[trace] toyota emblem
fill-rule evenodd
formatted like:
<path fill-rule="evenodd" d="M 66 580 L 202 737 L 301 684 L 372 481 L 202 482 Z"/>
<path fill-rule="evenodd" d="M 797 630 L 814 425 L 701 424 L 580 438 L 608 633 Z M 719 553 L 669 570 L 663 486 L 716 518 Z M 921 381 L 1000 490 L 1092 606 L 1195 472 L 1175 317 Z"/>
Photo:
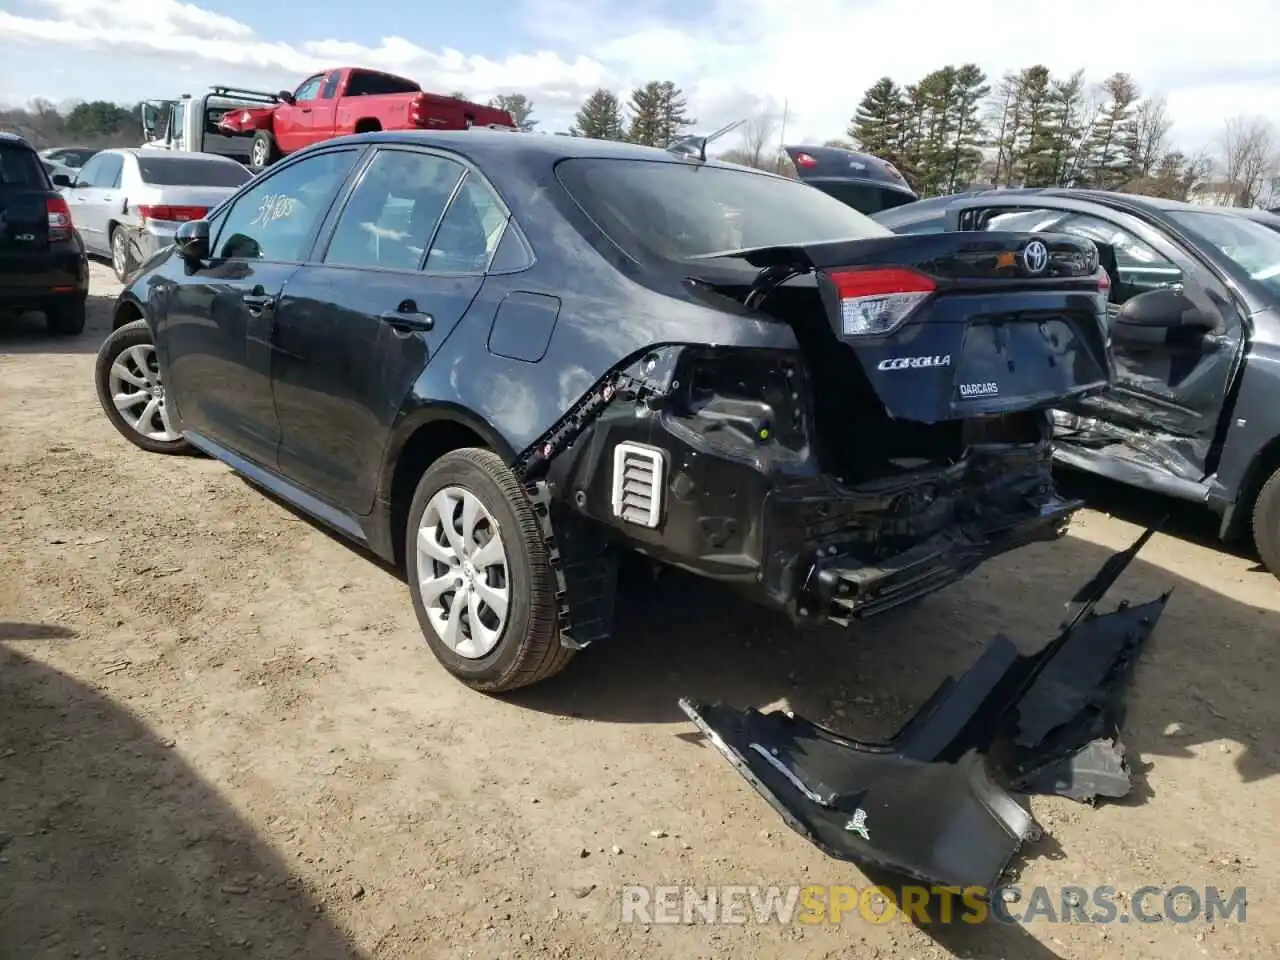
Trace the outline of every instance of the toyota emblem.
<path fill-rule="evenodd" d="M 1044 273 L 1048 263 L 1048 251 L 1044 243 L 1038 240 L 1033 240 L 1027 244 L 1022 253 L 1023 266 L 1027 273 L 1034 275 Z"/>

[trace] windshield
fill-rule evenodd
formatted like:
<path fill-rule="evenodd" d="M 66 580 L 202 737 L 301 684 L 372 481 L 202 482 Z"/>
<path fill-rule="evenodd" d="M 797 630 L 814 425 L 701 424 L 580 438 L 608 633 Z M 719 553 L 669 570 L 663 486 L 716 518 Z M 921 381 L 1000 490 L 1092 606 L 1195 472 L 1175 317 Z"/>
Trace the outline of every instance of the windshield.
<path fill-rule="evenodd" d="M 1210 244 L 1275 297 L 1280 297 L 1280 234 L 1259 223 L 1240 215 L 1191 211 L 1173 211 L 1168 214 L 1177 224 Z"/>
<path fill-rule="evenodd" d="M 570 194 L 612 240 L 633 257 L 683 260 L 730 250 L 888 236 L 893 233 L 838 200 L 803 183 L 745 170 L 674 162 L 597 158 L 576 158 L 560 162 L 556 173 Z"/>
<path fill-rule="evenodd" d="M 234 162 L 228 161 L 172 157 L 145 157 L 138 155 L 138 164 L 142 181 L 150 185 L 167 186 L 237 187 L 251 179 L 251 173 L 244 167 Z"/>

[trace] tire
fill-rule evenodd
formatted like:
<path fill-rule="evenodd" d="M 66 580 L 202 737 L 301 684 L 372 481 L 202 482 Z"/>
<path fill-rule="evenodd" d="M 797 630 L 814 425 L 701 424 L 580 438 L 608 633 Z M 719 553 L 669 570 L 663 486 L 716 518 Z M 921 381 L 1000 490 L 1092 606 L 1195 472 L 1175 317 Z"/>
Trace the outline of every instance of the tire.
<path fill-rule="evenodd" d="M 256 173 L 261 172 L 281 158 L 281 154 L 273 135 L 270 131 L 260 130 L 255 133 L 251 144 L 249 168 Z"/>
<path fill-rule="evenodd" d="M 151 332 L 144 318 L 120 326 L 100 346 L 95 366 L 95 387 L 101 405 L 108 419 L 121 435 L 138 447 L 149 452 L 167 454 L 186 454 L 192 451 L 190 444 L 170 423 L 165 412 L 165 402 L 160 374 L 154 362 L 156 355 Z M 137 393 L 137 401 L 128 407 L 119 408 L 113 398 L 118 395 L 132 396 Z M 156 427 L 167 428 L 164 432 L 156 431 Z"/>
<path fill-rule="evenodd" d="M 1252 524 L 1254 542 L 1264 566 L 1276 577 L 1280 579 L 1280 468 L 1277 468 L 1263 485 L 1254 504 Z"/>
<path fill-rule="evenodd" d="M 48 331 L 51 335 L 68 337 L 81 335 L 85 327 L 87 315 L 87 298 L 82 297 L 77 299 L 60 301 L 46 306 L 44 312 Z"/>
<path fill-rule="evenodd" d="M 132 252 L 132 248 L 126 230 L 118 225 L 111 230 L 110 241 L 111 261 L 114 273 L 118 280 L 123 283 L 127 281 L 130 275 L 137 267 L 137 261 Z"/>
<path fill-rule="evenodd" d="M 411 504 L 406 531 L 406 570 L 415 612 L 428 647 L 449 673 L 471 688 L 490 693 L 505 692 L 540 682 L 562 671 L 575 652 L 560 643 L 555 602 L 555 578 L 530 498 L 498 455 L 481 448 L 463 448 L 441 456 L 421 477 Z M 440 541 L 447 497 L 460 507 L 470 495 L 489 518 L 482 517 L 473 534 L 493 520 L 501 537 L 502 577 L 497 574 L 498 563 L 482 568 L 445 565 L 420 552 L 419 537 L 425 516 L 428 535 L 440 546 L 433 549 L 456 558 L 458 553 Z M 491 597 L 505 589 L 494 582 L 504 583 L 507 600 L 505 620 L 495 621 L 495 608 L 480 604 L 468 605 L 465 628 L 460 611 L 455 619 L 454 644 L 444 638 L 449 628 L 437 626 L 459 592 L 442 584 L 477 583 L 476 598 L 484 589 Z M 484 552 L 473 538 L 469 558 L 480 558 Z M 436 589 L 430 589 L 432 574 L 449 570 L 448 577 L 436 577 Z M 470 626 L 473 612 L 483 627 L 478 632 Z M 423 574 L 428 578 L 428 594 L 424 599 Z M 424 563 L 433 563 L 433 571 L 424 570 Z M 455 537 L 459 531 L 450 523 Z"/>

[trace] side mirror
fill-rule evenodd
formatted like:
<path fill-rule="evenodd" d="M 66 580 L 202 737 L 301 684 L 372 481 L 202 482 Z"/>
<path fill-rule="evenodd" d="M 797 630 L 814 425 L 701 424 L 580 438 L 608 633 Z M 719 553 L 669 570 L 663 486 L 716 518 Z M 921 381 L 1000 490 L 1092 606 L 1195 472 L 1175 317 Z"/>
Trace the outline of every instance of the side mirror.
<path fill-rule="evenodd" d="M 64 174 L 59 173 L 52 175 L 51 180 L 52 184 L 56 187 L 67 188 L 74 186 L 71 178 Z"/>
<path fill-rule="evenodd" d="M 277 98 L 282 102 L 289 105 L 293 105 L 297 102 L 294 96 L 290 91 L 282 91 L 277 94 Z"/>
<path fill-rule="evenodd" d="M 185 260 L 192 262 L 199 262 L 209 259 L 210 253 L 210 235 L 209 224 L 207 220 L 195 220 L 183 223 L 176 231 L 174 237 L 174 245 L 179 255 Z"/>
<path fill-rule="evenodd" d="M 1113 330 L 1118 335 L 1122 335 L 1125 327 L 1149 331 L 1182 329 L 1207 334 L 1216 330 L 1218 326 L 1216 319 L 1197 307 L 1194 302 L 1181 291 L 1171 288 L 1162 288 L 1141 293 L 1129 299 L 1120 307 Z"/>

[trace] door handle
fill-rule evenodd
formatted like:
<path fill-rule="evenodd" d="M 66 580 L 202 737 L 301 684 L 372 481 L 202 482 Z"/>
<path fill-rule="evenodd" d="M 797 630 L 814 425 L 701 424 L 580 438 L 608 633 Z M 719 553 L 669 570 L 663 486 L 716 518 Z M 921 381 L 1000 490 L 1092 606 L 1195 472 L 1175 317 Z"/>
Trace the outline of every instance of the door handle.
<path fill-rule="evenodd" d="M 250 313 L 257 314 L 276 305 L 277 296 L 266 294 L 262 287 L 258 286 L 251 292 L 242 295 L 241 300 Z"/>
<path fill-rule="evenodd" d="M 424 332 L 431 331 L 434 327 L 434 319 L 432 315 L 419 310 L 415 302 L 411 300 L 405 300 L 396 309 L 383 312 L 379 315 L 379 319 L 387 324 L 396 332 L 406 334 L 416 332 Z"/>

